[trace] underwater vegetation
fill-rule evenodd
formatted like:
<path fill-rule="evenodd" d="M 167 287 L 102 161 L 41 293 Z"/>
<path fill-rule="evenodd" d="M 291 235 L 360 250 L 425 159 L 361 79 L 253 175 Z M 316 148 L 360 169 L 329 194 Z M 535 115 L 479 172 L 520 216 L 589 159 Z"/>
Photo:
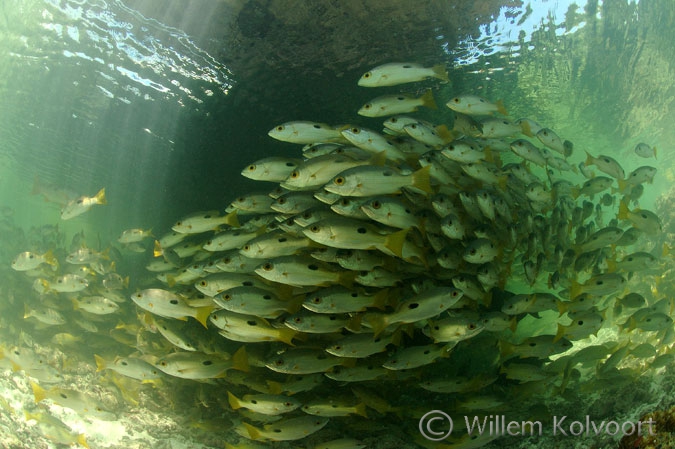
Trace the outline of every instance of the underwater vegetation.
<path fill-rule="evenodd" d="M 81 233 L 67 247 L 58 228 L 44 228 L 29 237 L 16 235 L 16 242 L 31 242 L 7 258 L 8 291 L 18 291 L 11 304 L 22 307 L 21 318 L 35 324 L 33 332 L 57 346 L 86 352 L 89 360 L 80 369 L 102 373 L 120 403 L 138 405 L 143 390 L 155 392 L 168 402 L 187 396 L 216 415 L 230 447 L 259 447 L 253 443 L 297 442 L 305 447 L 361 448 L 392 435 L 408 446 L 466 448 L 487 445 L 499 435 L 466 435 L 435 444 L 420 435 L 419 421 L 430 409 L 483 417 L 506 413 L 532 420 L 550 420 L 559 397 L 569 398 L 573 408 L 580 397 L 608 386 L 629 385 L 672 366 L 675 335 L 673 320 L 671 225 L 660 213 L 640 207 L 641 197 L 659 171 L 653 166 L 624 167 L 622 162 L 589 148 L 576 148 L 572 136 L 561 136 L 534 117 L 511 118 L 505 104 L 465 92 L 446 96 L 448 77 L 443 66 L 426 67 L 411 63 L 388 63 L 365 72 L 355 89 L 424 82 L 419 95 L 398 93 L 376 96 L 357 112 L 362 116 L 384 120 L 382 131 L 351 124 L 295 120 L 276 125 L 268 134 L 279 142 L 279 153 L 242 167 L 242 175 L 259 183 L 259 190 L 234 199 L 223 211 L 196 212 L 184 217 L 155 239 L 155 229 L 128 229 L 115 241 L 92 247 Z M 114 417 L 114 410 L 65 384 L 63 374 L 47 356 L 31 347 L 29 336 L 17 333 L 17 342 L 4 346 L 4 357 L 34 380 L 30 385 L 37 403 L 48 400 L 86 416 Z M 85 445 L 84 437 L 45 411 L 26 411 L 25 421 L 35 421 L 46 437 L 59 443 Z M 96 195 L 65 199 L 62 219 L 69 219 L 107 203 L 103 188 Z M 658 155 L 655 149 L 643 142 L 634 151 L 649 164 Z M 44 186 L 38 191 L 49 199 L 64 197 Z M 417 116 L 420 107 L 436 118 L 434 123 Z"/>
<path fill-rule="evenodd" d="M 673 433 L 675 432 L 675 408 L 664 410 L 658 410 L 647 414 L 640 419 L 643 421 L 651 418 L 655 423 L 659 431 L 656 435 L 627 435 L 622 438 L 619 445 L 619 449 L 646 449 L 669 448 L 675 446 L 675 441 Z"/>

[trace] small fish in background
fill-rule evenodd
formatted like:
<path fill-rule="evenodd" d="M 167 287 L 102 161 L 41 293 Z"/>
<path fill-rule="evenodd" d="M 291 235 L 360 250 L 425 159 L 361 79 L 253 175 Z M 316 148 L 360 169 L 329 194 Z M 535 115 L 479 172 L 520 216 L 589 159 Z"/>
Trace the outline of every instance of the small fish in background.
<path fill-rule="evenodd" d="M 38 411 L 33 413 L 24 410 L 25 421 L 36 421 L 36 426 L 40 431 L 44 437 L 53 442 L 62 445 L 78 445 L 89 448 L 84 434 L 80 434 L 72 430 L 60 420 L 47 412 Z"/>
<path fill-rule="evenodd" d="M 422 65 L 414 63 L 388 63 L 376 67 L 363 74 L 357 84 L 362 87 L 376 87 L 391 86 L 424 80 L 430 78 L 437 78 L 444 82 L 449 82 L 448 74 L 445 68 L 442 64 L 431 67 L 423 67 Z"/>
<path fill-rule="evenodd" d="M 644 158 L 648 158 L 653 157 L 656 159 L 657 155 L 657 151 L 656 147 L 653 147 L 645 143 L 640 143 L 636 144 L 634 151 L 637 156 Z"/>
<path fill-rule="evenodd" d="M 134 228 L 132 229 L 128 229 L 123 231 L 118 239 L 118 243 L 126 244 L 137 243 L 142 241 L 149 237 L 153 237 L 152 229 L 145 230 L 140 228 Z"/>
<path fill-rule="evenodd" d="M 604 155 L 600 155 L 596 157 L 592 156 L 590 153 L 586 152 L 587 156 L 585 163 L 585 166 L 594 165 L 601 171 L 613 177 L 618 180 L 623 180 L 625 177 L 625 171 L 621 166 L 614 158 Z"/>
<path fill-rule="evenodd" d="M 44 263 L 50 265 L 54 270 L 58 270 L 58 261 L 54 256 L 53 252 L 50 250 L 42 254 L 38 254 L 28 251 L 20 253 L 19 255 L 15 257 L 11 264 L 12 269 L 19 271 L 29 271 L 37 268 Z"/>
<path fill-rule="evenodd" d="M 95 205 L 105 205 L 107 202 L 105 194 L 105 188 L 102 188 L 97 194 L 92 197 L 82 196 L 74 200 L 69 201 L 64 207 L 61 212 L 61 219 L 68 220 L 78 216 L 86 212 Z"/>
<path fill-rule="evenodd" d="M 267 424 L 262 428 L 257 428 L 245 422 L 233 429 L 236 432 L 242 436 L 255 440 L 274 441 L 290 441 L 302 439 L 316 432 L 324 427 L 328 423 L 329 419 L 324 417 L 310 416 L 300 416 L 302 417 L 288 418 L 284 419 L 271 424 Z"/>
<path fill-rule="evenodd" d="M 109 260 L 109 249 L 100 252 L 88 247 L 83 246 L 72 252 L 66 257 L 66 261 L 70 264 L 77 265 L 84 265 L 91 264 L 98 261 L 102 260 Z"/>
<path fill-rule="evenodd" d="M 31 192 L 32 195 L 39 195 L 43 197 L 44 201 L 57 204 L 63 207 L 69 203 L 72 199 L 77 197 L 78 195 L 53 183 L 46 182 L 42 180 L 36 175 L 33 184 Z"/>
<path fill-rule="evenodd" d="M 508 114 L 501 100 L 493 103 L 479 96 L 467 94 L 464 94 L 453 98 L 446 103 L 446 106 L 454 111 L 464 114 L 471 115 L 490 115 L 497 112 L 503 115 L 508 115 Z"/>
<path fill-rule="evenodd" d="M 553 130 L 546 128 L 541 128 L 536 134 L 537 139 L 547 147 L 562 154 L 566 158 L 571 156 L 573 148 L 573 144 L 567 140 L 563 141 Z"/>
<path fill-rule="evenodd" d="M 82 291 L 87 288 L 89 284 L 89 280 L 77 274 L 70 273 L 58 277 L 53 281 L 42 280 L 41 282 L 47 291 L 53 291 L 61 293 L 70 293 Z"/>
<path fill-rule="evenodd" d="M 318 142 L 343 142 L 344 139 L 339 128 L 335 128 L 327 124 L 307 121 L 293 121 L 278 125 L 269 131 L 268 135 L 275 139 L 286 142 L 304 144 L 312 144 Z"/>
<path fill-rule="evenodd" d="M 437 109 L 435 101 L 431 90 L 429 88 L 425 94 L 418 98 L 409 94 L 388 95 L 378 97 L 372 100 L 361 107 L 357 113 L 360 115 L 368 117 L 380 117 L 405 113 L 416 112 L 419 106 L 423 106 L 432 109 Z"/>

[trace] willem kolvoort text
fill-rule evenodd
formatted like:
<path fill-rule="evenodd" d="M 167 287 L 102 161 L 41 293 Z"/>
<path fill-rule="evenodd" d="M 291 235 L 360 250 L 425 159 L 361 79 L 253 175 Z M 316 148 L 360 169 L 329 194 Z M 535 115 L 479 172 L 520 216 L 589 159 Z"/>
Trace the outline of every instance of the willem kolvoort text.
<path fill-rule="evenodd" d="M 650 418 L 644 421 L 628 421 L 620 422 L 612 420 L 596 422 L 586 415 L 583 420 L 571 420 L 566 416 L 553 416 L 552 427 L 552 435 L 557 436 L 595 436 L 603 434 L 612 436 L 617 435 L 654 435 L 656 431 L 654 421 Z M 507 420 L 505 415 L 490 415 L 486 416 L 464 416 L 467 433 L 471 435 L 476 434 L 487 434 L 493 436 L 520 436 L 543 435 L 544 427 L 541 421 L 519 421 Z"/>

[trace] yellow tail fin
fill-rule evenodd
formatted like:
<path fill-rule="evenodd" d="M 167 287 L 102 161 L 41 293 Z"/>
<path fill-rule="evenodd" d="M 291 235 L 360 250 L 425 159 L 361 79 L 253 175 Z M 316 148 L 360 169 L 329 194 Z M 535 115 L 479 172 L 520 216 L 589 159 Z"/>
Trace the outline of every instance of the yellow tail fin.
<path fill-rule="evenodd" d="M 260 439 L 263 436 L 260 430 L 253 426 L 245 422 L 242 423 L 247 430 L 251 439 L 256 440 Z"/>
<path fill-rule="evenodd" d="M 438 79 L 444 82 L 450 82 L 449 77 L 445 65 L 441 64 L 432 67 L 432 70 L 434 74 L 433 76 Z"/>
<path fill-rule="evenodd" d="M 79 434 L 77 439 L 77 443 L 82 446 L 88 449 L 90 448 L 87 442 L 84 434 Z"/>
<path fill-rule="evenodd" d="M 366 406 L 363 402 L 355 406 L 355 408 L 354 413 L 361 416 L 365 418 L 369 418 L 368 417 L 366 410 Z"/>
<path fill-rule="evenodd" d="M 246 350 L 246 346 L 242 345 L 232 356 L 233 364 L 233 368 L 239 371 L 248 372 L 250 368 L 248 357 Z"/>
<path fill-rule="evenodd" d="M 30 380 L 30 384 L 34 395 L 35 404 L 40 402 L 46 398 L 46 390 L 36 383 Z"/>
<path fill-rule="evenodd" d="M 506 115 L 508 115 L 508 113 L 504 105 L 502 100 L 500 99 L 501 100 L 497 100 L 496 104 L 498 112 L 501 114 Z"/>
<path fill-rule="evenodd" d="M 228 391 L 227 390 L 228 402 L 230 406 L 233 410 L 236 410 L 242 407 L 239 399 L 230 392 Z"/>
<path fill-rule="evenodd" d="M 399 258 L 402 257 L 403 247 L 408 231 L 408 229 L 404 229 L 388 235 L 385 240 L 384 246 Z"/>
<path fill-rule="evenodd" d="M 107 203 L 106 197 L 105 194 L 105 188 L 102 188 L 95 196 L 94 198 L 97 204 L 104 205 Z"/>
<path fill-rule="evenodd" d="M 155 257 L 159 257 L 163 255 L 163 250 L 159 241 L 157 240 L 154 241 L 153 256 Z"/>
<path fill-rule="evenodd" d="M 430 170 L 433 165 L 428 165 L 414 172 L 412 176 L 412 186 L 417 188 L 427 193 L 433 193 L 430 181 Z"/>
<path fill-rule="evenodd" d="M 584 163 L 585 166 L 593 165 L 595 160 L 595 159 L 587 150 L 586 153 L 587 157 Z"/>
<path fill-rule="evenodd" d="M 422 105 L 431 109 L 437 109 L 437 106 L 432 93 L 431 89 L 428 89 L 425 93 L 421 98 L 422 102 Z"/>
<path fill-rule="evenodd" d="M 198 308 L 194 317 L 195 319 L 201 323 L 204 327 L 205 328 L 207 328 L 207 321 L 214 307 L 215 306 L 205 306 L 207 307 L 202 307 Z"/>

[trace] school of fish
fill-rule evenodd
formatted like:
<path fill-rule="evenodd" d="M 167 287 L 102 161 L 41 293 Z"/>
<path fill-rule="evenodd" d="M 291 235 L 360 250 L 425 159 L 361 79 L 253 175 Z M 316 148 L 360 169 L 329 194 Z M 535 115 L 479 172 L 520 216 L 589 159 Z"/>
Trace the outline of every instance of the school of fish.
<path fill-rule="evenodd" d="M 99 372 L 111 371 L 144 385 L 162 382 L 193 382 L 218 393 L 218 405 L 232 411 L 233 448 L 268 447 L 256 443 L 299 440 L 332 429 L 377 429 L 377 422 L 394 422 L 412 442 L 424 447 L 469 448 L 488 444 L 489 438 L 449 440 L 439 445 L 422 439 L 417 426 L 419 418 L 430 410 L 443 407 L 477 414 L 508 410 L 531 416 L 547 398 L 580 387 L 592 389 L 596 382 L 629 382 L 647 370 L 658 370 L 674 363 L 673 297 L 663 296 L 665 273 L 671 273 L 673 260 L 659 215 L 638 206 L 641 195 L 657 174 L 657 167 L 644 165 L 627 172 L 616 159 L 575 144 L 531 118 L 511 119 L 504 105 L 472 94 L 459 94 L 438 107 L 437 89 L 449 80 L 444 66 L 426 67 L 411 63 L 389 63 L 369 70 L 358 81 L 358 87 L 374 88 L 420 82 L 431 87 L 420 96 L 398 93 L 377 96 L 356 112 L 361 116 L 382 119 L 381 127 L 294 120 L 274 126 L 268 135 L 279 142 L 279 153 L 242 167 L 242 176 L 259 182 L 260 190 L 235 198 L 223 211 L 199 212 L 183 217 L 156 240 L 150 229 L 127 229 L 106 249 L 87 246 L 84 238 L 75 240 L 68 252 L 56 241 L 26 249 L 7 262 L 33 292 L 25 302 L 25 315 L 40 331 L 51 330 L 54 344 L 65 346 L 88 342 L 100 351 L 89 361 Z M 20 345 L 4 348 L 4 356 L 32 376 L 36 403 L 46 398 L 86 413 L 111 413 L 82 395 L 59 384 L 59 372 Z M 87 445 L 85 440 L 42 412 L 25 414 L 47 429 L 59 443 Z M 104 188 L 94 196 L 63 200 L 62 220 L 71 219 L 106 201 Z M 147 275 L 117 273 L 126 253 L 148 253 Z M 356 433 L 344 432 L 344 438 L 317 438 L 315 448 L 366 448 Z M 656 158 L 656 150 L 643 142 L 634 149 L 640 158 Z M 416 117 L 419 108 L 438 116 L 438 123 Z M 613 335 L 599 343 L 587 343 L 602 332 Z M 95 335 L 104 335 L 106 343 L 97 347 Z"/>

